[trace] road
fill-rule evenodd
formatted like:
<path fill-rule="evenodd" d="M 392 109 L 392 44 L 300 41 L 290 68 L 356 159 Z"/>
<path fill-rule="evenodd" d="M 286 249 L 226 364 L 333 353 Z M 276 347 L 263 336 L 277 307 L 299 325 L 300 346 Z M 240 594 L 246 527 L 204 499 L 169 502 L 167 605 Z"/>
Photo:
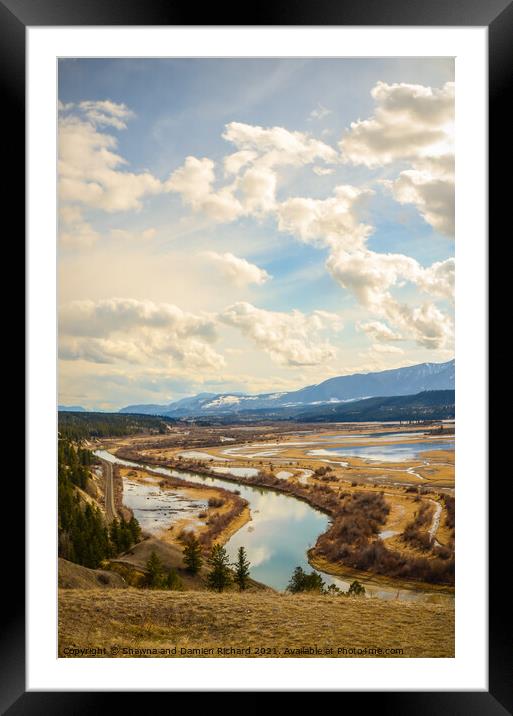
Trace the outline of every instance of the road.
<path fill-rule="evenodd" d="M 113 467 L 112 463 L 102 460 L 102 466 L 104 479 L 105 499 L 105 508 L 107 520 L 110 522 L 117 518 L 117 512 L 115 507 L 114 492 Z"/>

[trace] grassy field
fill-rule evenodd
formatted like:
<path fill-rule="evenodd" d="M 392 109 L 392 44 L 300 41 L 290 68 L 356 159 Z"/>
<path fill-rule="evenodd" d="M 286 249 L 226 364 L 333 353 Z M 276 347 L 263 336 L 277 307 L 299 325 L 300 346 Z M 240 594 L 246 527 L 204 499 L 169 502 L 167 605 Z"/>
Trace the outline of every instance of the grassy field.
<path fill-rule="evenodd" d="M 454 657 L 454 610 L 451 604 L 427 604 L 359 598 L 265 593 L 164 592 L 129 589 L 63 589 L 59 595 L 59 656 L 180 657 L 315 657 L 362 658 Z M 261 648 L 270 650 L 259 654 Z M 172 651 L 158 653 L 160 649 Z"/>

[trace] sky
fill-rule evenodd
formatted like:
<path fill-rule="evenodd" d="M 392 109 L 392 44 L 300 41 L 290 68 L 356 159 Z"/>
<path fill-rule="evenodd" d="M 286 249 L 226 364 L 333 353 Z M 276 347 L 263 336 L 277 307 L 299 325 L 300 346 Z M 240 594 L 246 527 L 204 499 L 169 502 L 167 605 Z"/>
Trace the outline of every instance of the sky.
<path fill-rule="evenodd" d="M 453 357 L 454 209 L 454 64 L 452 58 L 351 59 L 136 59 L 65 59 L 59 61 L 59 260 L 59 403 L 109 411 L 140 402 L 163 404 L 201 392 L 271 392 L 292 390 L 339 375 L 449 360 Z"/>

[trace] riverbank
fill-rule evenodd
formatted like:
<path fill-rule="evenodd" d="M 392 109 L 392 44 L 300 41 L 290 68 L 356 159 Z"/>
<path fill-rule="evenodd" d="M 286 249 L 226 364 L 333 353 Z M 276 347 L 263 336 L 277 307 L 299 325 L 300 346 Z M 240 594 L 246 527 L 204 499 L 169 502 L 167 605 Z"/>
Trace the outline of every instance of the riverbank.
<path fill-rule="evenodd" d="M 346 581 L 358 580 L 366 589 L 370 588 L 379 593 L 380 588 L 385 588 L 397 591 L 397 597 L 403 592 L 403 597 L 407 600 L 409 594 L 414 602 L 416 591 L 422 590 L 430 595 L 426 598 L 430 601 L 436 600 L 438 596 L 453 598 L 455 591 L 453 586 L 411 581 L 350 568 L 342 564 L 336 564 L 316 554 L 313 548 L 307 552 L 309 563 L 315 570 L 338 577 Z"/>

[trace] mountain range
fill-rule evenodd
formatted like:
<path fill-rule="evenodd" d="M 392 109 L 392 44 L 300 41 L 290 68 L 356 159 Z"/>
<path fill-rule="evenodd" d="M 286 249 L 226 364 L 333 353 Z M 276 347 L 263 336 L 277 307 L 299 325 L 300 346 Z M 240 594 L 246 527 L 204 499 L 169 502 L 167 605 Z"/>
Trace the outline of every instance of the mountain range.
<path fill-rule="evenodd" d="M 254 395 L 241 393 L 202 393 L 163 405 L 152 404 L 130 405 L 121 409 L 119 413 L 132 413 L 178 417 L 193 417 L 234 415 L 255 411 L 299 414 L 317 406 L 336 406 L 342 404 L 374 397 L 410 396 L 428 391 L 453 391 L 455 383 L 455 363 L 454 359 L 444 363 L 426 363 L 378 372 L 363 373 L 334 377 L 315 385 L 311 385 L 295 391 L 266 393 Z"/>

